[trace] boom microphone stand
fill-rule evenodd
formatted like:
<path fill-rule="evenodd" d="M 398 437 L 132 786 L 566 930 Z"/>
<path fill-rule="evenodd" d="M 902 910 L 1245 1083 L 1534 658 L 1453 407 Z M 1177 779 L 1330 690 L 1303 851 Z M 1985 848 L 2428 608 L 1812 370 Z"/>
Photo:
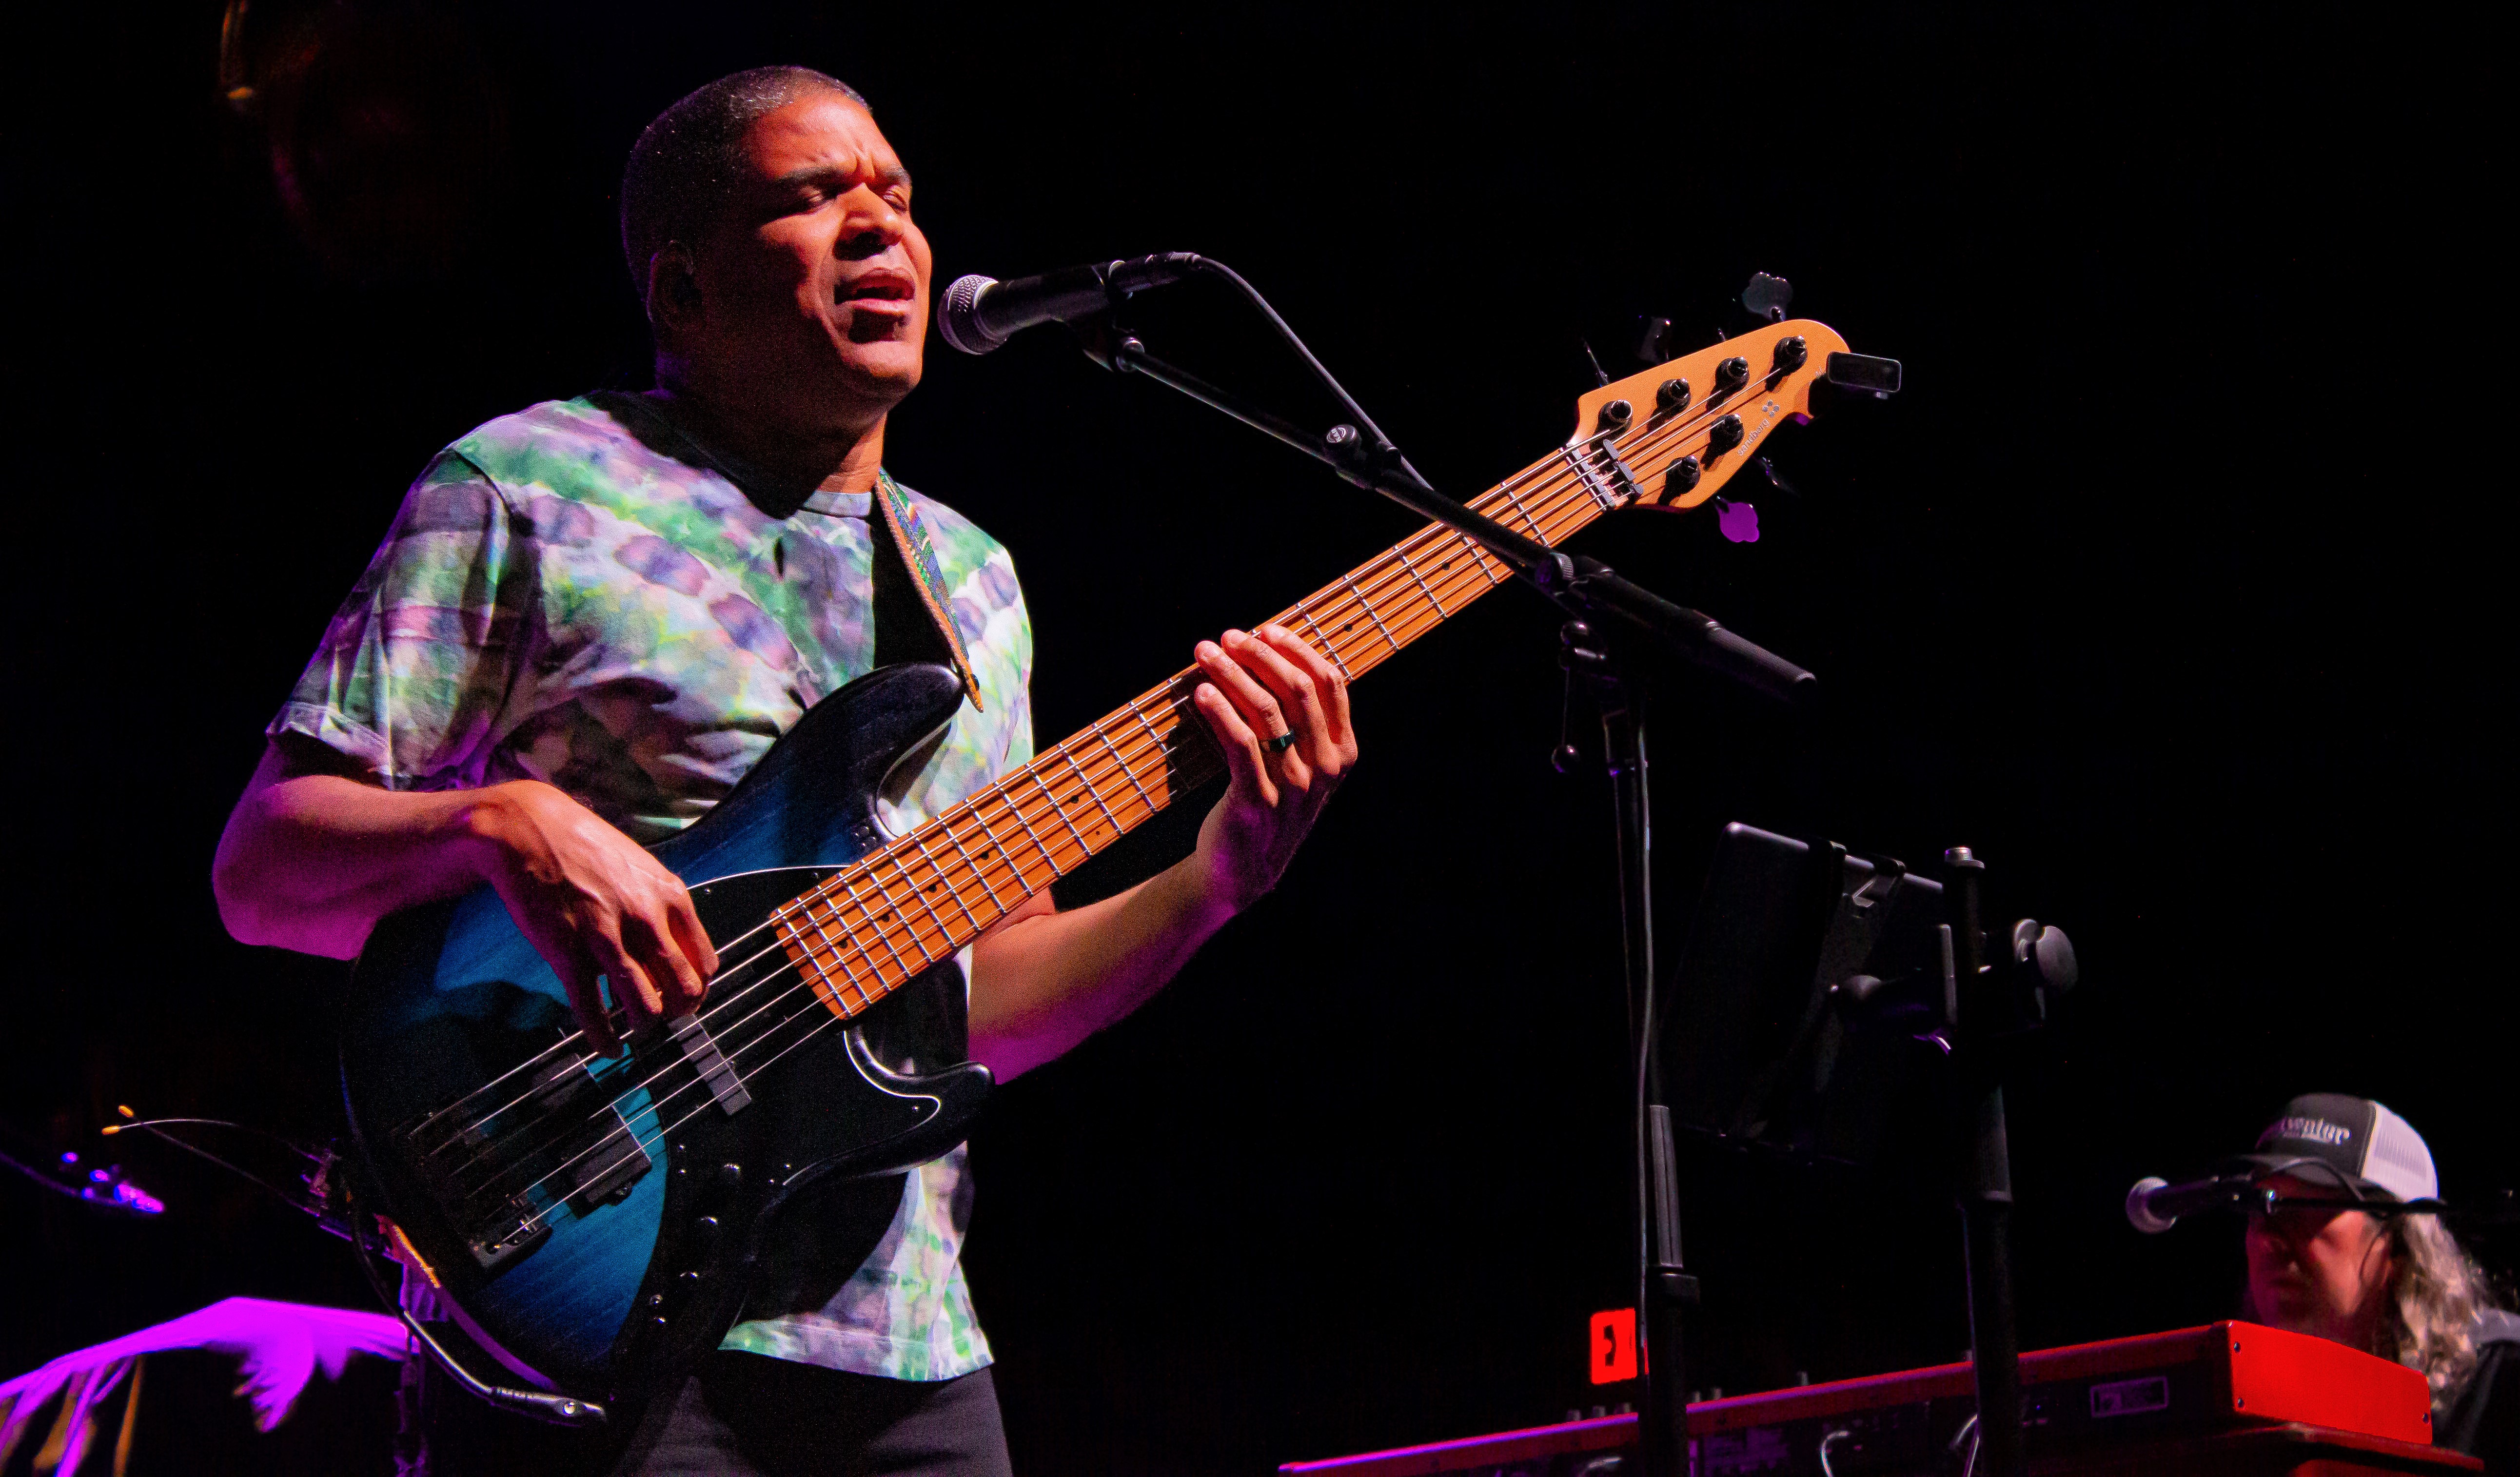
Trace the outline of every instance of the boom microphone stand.
<path fill-rule="evenodd" d="M 1682 1313 L 1696 1302 L 1697 1285 L 1683 1265 L 1678 1210 L 1677 1164 L 1654 1046 L 1649 805 L 1643 683 L 1596 639 L 1597 627 L 1709 668 L 1774 697 L 1806 701 L 1817 690 L 1812 674 L 1723 628 L 1715 620 L 1628 582 L 1595 559 L 1569 557 L 1504 527 L 1431 487 L 1251 286 L 1223 264 L 1201 256 L 1195 268 L 1229 281 L 1277 332 L 1353 420 L 1317 435 L 1154 355 L 1114 321 L 1124 293 L 1113 292 L 1113 312 L 1091 322 L 1080 335 L 1087 355 L 1105 368 L 1159 382 L 1322 462 L 1353 485 L 1379 494 L 1478 543 L 1569 617 L 1562 633 L 1570 674 L 1580 672 L 1600 702 L 1616 825 L 1627 992 L 1636 1063 L 1640 1354 L 1646 1377 L 1640 1426 L 1643 1472 L 1650 1477 L 1682 1477 L 1689 1470 Z"/>

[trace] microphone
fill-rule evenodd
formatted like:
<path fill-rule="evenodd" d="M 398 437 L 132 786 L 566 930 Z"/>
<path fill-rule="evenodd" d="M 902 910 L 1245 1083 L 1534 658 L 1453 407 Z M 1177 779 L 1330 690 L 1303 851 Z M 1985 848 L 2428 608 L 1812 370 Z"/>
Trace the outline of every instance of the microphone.
<path fill-rule="evenodd" d="M 2241 1203 L 2254 1188 L 2259 1171 L 2242 1171 L 2173 1186 L 2159 1177 L 2146 1177 L 2132 1186 L 2125 1203 L 2126 1215 L 2135 1229 L 2149 1235 L 2168 1231 L 2179 1219 L 2205 1211 Z"/>
<path fill-rule="evenodd" d="M 1001 282 L 975 273 L 952 282 L 938 303 L 937 326 L 941 336 L 955 349 L 974 355 L 990 352 L 1022 330 L 1045 323 L 1067 322 L 1104 312 L 1135 291 L 1173 283 L 1198 269 L 1203 259 L 1194 253 L 1166 252 L 1129 260 L 1116 260 Z"/>

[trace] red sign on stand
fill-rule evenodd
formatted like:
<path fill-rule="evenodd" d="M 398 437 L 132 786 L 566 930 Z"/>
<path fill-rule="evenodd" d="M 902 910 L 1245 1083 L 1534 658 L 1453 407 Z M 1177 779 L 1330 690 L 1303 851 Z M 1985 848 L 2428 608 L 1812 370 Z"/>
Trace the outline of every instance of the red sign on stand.
<path fill-rule="evenodd" d="M 1590 1381 L 1597 1385 L 1635 1379 L 1639 1372 L 1639 1353 L 1636 1335 L 1636 1314 L 1634 1309 L 1619 1309 L 1594 1314 L 1591 1320 Z"/>

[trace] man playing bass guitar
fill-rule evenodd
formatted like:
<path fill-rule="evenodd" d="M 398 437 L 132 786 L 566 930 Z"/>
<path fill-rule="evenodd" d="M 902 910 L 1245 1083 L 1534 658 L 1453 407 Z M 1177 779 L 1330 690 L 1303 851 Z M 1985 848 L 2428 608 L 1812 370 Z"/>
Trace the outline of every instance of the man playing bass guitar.
<path fill-rule="evenodd" d="M 964 705 L 882 799 L 886 824 L 906 831 L 1031 758 L 1028 622 L 1007 551 L 955 512 L 898 486 L 881 467 L 886 415 L 920 380 L 932 268 L 904 168 L 858 94 L 822 73 L 781 67 L 737 74 L 697 91 L 653 120 L 632 151 L 620 200 L 625 251 L 654 333 L 656 389 L 542 404 L 472 430 L 430 463 L 283 708 L 219 847 L 213 878 L 223 920 L 239 940 L 348 958 L 386 915 L 490 885 L 567 990 L 576 1024 L 596 1049 L 699 1007 L 718 962 L 682 881 L 642 848 L 701 818 L 812 704 L 883 662 L 936 659 L 964 679 Z M 1009 1469 L 994 1392 L 957 1257 L 970 1200 L 960 1148 L 910 1173 L 891 1225 L 863 1266 L 820 1266 L 810 1214 L 783 1223 L 742 1320 L 678 1398 L 656 1403 L 618 1471 L 1002 1473 Z M 1036 894 L 965 953 L 969 1052 L 1003 1081 L 1056 1057 L 1151 996 L 1220 925 L 1270 889 L 1357 753 L 1341 674 L 1310 645 L 1271 627 L 1199 644 L 1196 704 L 1231 772 L 1189 858 L 1125 893 L 1066 912 Z M 514 1469 L 547 1435 L 479 1410 L 444 1422 L 440 1469 Z"/>

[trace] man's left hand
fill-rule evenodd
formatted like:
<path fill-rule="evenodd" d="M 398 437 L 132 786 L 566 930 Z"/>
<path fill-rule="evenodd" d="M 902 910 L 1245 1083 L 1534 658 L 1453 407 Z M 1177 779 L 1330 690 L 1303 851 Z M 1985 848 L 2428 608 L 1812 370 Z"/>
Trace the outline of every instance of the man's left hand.
<path fill-rule="evenodd" d="M 1251 634 L 1229 630 L 1218 643 L 1199 643 L 1194 657 L 1208 679 L 1193 692 L 1193 700 L 1222 749 L 1231 775 L 1227 792 L 1204 820 L 1193 856 L 1210 897 L 1237 914 L 1273 887 L 1327 801 L 1358 757 L 1344 677 L 1327 658 L 1283 627 L 1271 625 Z"/>

